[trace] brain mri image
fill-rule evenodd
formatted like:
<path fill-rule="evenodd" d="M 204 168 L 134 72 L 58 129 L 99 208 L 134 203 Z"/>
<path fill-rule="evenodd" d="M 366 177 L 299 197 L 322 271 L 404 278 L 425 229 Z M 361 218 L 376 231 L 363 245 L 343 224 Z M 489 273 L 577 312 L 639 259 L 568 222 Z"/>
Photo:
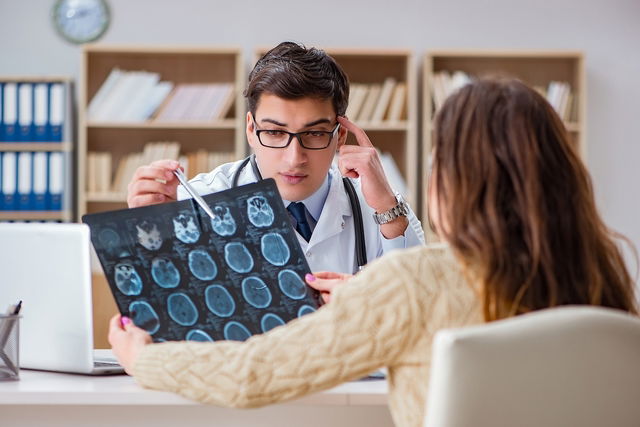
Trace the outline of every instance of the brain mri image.
<path fill-rule="evenodd" d="M 252 276 L 245 278 L 242 282 L 242 294 L 244 298 L 248 303 L 257 308 L 265 308 L 269 306 L 272 300 L 272 296 L 268 287 L 264 281 L 257 277 Z"/>
<path fill-rule="evenodd" d="M 142 291 L 143 285 L 140 277 L 133 266 L 128 263 L 118 263 L 115 268 L 115 283 L 119 291 L 126 295 L 139 295 Z"/>
<path fill-rule="evenodd" d="M 129 313 L 135 325 L 145 330 L 152 335 L 157 332 L 160 327 L 160 321 L 158 315 L 151 305 L 144 301 L 134 301 L 129 306 Z"/>
<path fill-rule="evenodd" d="M 289 261 L 290 255 L 290 251 L 288 246 L 281 234 L 277 233 L 267 233 L 261 237 L 261 251 L 265 259 L 272 264 L 278 266 L 283 266 Z"/>
<path fill-rule="evenodd" d="M 151 273 L 154 280 L 157 285 L 163 288 L 174 288 L 178 286 L 180 282 L 180 273 L 171 260 L 163 257 L 159 257 L 152 260 Z"/>
<path fill-rule="evenodd" d="M 209 285 L 205 290 L 205 302 L 209 310 L 220 317 L 228 317 L 232 315 L 235 310 L 236 305 L 230 293 L 222 286 L 217 284 Z"/>
<path fill-rule="evenodd" d="M 224 249 L 225 255 L 225 260 L 230 268 L 239 273 L 246 273 L 252 270 L 254 263 L 252 256 L 244 244 L 237 242 L 232 242 L 225 245 Z"/>
<path fill-rule="evenodd" d="M 229 340 L 240 341 L 244 341 L 249 338 L 252 334 L 245 326 L 240 323 L 235 321 L 231 321 L 225 325 L 224 330 L 224 335 L 225 339 Z"/>
<path fill-rule="evenodd" d="M 179 292 L 170 295 L 167 299 L 167 312 L 173 321 L 183 326 L 191 326 L 195 324 L 198 319 L 198 310 L 190 298 L 186 294 Z"/>
<path fill-rule="evenodd" d="M 188 340 L 205 342 L 228 340 L 244 341 L 252 335 L 269 331 L 292 320 L 313 312 L 318 308 L 317 292 L 306 286 L 303 278 L 310 270 L 274 180 L 267 180 L 201 196 L 214 213 L 211 217 L 191 199 L 141 207 L 84 215 L 83 220 L 91 228 L 91 239 L 120 312 L 153 335 L 153 342 Z"/>
<path fill-rule="evenodd" d="M 215 341 L 206 333 L 206 332 L 199 329 L 193 329 L 188 332 L 185 338 L 188 341 L 209 342 Z"/>
<path fill-rule="evenodd" d="M 213 280 L 217 274 L 217 266 L 209 254 L 205 251 L 200 249 L 189 251 L 188 260 L 189 268 L 192 274 L 197 278 L 201 280 Z"/>
<path fill-rule="evenodd" d="M 174 231 L 176 238 L 183 242 L 183 243 L 190 244 L 194 243 L 198 241 L 200 237 L 200 232 L 196 224 L 195 218 L 191 215 L 182 213 L 173 219 Z"/>
<path fill-rule="evenodd" d="M 308 305 L 304 305 L 300 307 L 298 311 L 298 317 L 301 317 L 307 314 L 309 314 L 315 312 L 316 310 L 312 307 Z"/>
<path fill-rule="evenodd" d="M 233 235 L 236 231 L 236 223 L 230 212 L 228 208 L 219 206 L 213 207 L 213 211 L 216 216 L 211 219 L 212 228 L 218 235 L 223 236 L 229 236 Z"/>
<path fill-rule="evenodd" d="M 137 232 L 137 239 L 140 244 L 141 245 L 148 250 L 155 251 L 159 249 L 162 245 L 163 241 L 161 237 L 160 232 L 156 224 L 145 220 L 136 226 Z"/>
<path fill-rule="evenodd" d="M 267 313 L 262 317 L 261 322 L 261 329 L 263 332 L 267 332 L 272 329 L 278 326 L 284 325 L 285 323 L 280 317 L 272 313 Z"/>
<path fill-rule="evenodd" d="M 268 227 L 274 222 L 274 213 L 269 203 L 265 197 L 259 196 L 255 196 L 247 199 L 247 214 L 250 221 L 255 227 Z"/>
<path fill-rule="evenodd" d="M 100 231 L 98 236 L 98 240 L 107 252 L 115 256 L 127 256 L 130 254 L 125 250 L 123 251 L 120 235 L 117 232 L 110 228 L 105 228 Z"/>
<path fill-rule="evenodd" d="M 285 269 L 278 273 L 278 283 L 281 291 L 290 298 L 296 300 L 304 298 L 306 294 L 306 286 L 302 280 L 297 273 L 289 269 Z"/>

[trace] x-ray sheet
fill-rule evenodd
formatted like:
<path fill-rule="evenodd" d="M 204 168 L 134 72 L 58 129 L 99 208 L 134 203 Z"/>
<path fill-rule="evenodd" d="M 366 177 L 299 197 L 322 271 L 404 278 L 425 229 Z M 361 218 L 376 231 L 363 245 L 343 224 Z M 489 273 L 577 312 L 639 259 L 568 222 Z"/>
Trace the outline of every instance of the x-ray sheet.
<path fill-rule="evenodd" d="M 85 215 L 82 220 L 90 226 L 91 238 L 121 314 L 130 315 L 135 324 L 147 330 L 155 341 L 186 340 L 202 341 L 221 340 L 244 340 L 316 310 L 318 306 L 317 294 L 303 282 L 303 278 L 309 269 L 274 181 L 270 179 L 202 197 L 217 216 L 212 219 L 191 199 L 177 202 L 139 208 Z"/>

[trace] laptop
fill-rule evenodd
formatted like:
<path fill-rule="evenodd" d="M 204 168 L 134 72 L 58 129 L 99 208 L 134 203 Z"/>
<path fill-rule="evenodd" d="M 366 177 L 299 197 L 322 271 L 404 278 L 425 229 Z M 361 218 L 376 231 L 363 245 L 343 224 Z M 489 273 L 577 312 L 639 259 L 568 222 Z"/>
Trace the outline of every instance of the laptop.
<path fill-rule="evenodd" d="M 117 374 L 125 372 L 114 358 L 106 356 L 104 350 L 93 350 L 92 291 L 90 257 L 90 232 L 88 226 L 80 224 L 40 223 L 0 223 L 0 272 L 2 279 L 0 286 L 0 311 L 22 299 L 19 344 L 20 368 L 95 375 Z"/>

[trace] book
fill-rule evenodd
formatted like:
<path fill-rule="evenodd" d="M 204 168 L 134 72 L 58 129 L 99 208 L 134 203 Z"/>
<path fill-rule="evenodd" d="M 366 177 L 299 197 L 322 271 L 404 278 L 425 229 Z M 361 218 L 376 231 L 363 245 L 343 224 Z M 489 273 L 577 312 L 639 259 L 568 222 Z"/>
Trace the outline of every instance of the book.
<path fill-rule="evenodd" d="M 389 106 L 394 89 L 396 85 L 396 81 L 393 77 L 389 77 L 384 80 L 376 106 L 372 114 L 371 118 L 371 122 L 378 124 L 382 122 L 385 119 L 387 110 L 389 109 Z"/>
<path fill-rule="evenodd" d="M 211 219 L 192 199 L 139 208 L 85 215 L 82 219 L 91 228 L 91 239 L 120 312 L 132 318 L 134 324 L 148 331 L 155 342 L 180 340 L 203 341 L 234 340 L 242 341 L 314 311 L 319 307 L 318 294 L 304 284 L 304 275 L 310 271 L 273 179 L 214 193 L 203 197 L 217 216 Z"/>
<path fill-rule="evenodd" d="M 347 108 L 346 115 L 350 120 L 357 120 L 363 104 L 369 90 L 369 86 L 364 84 L 352 84 L 350 90 L 349 104 Z"/>
<path fill-rule="evenodd" d="M 389 108 L 387 120 L 391 123 L 395 123 L 399 122 L 402 118 L 405 111 L 406 101 L 406 83 L 400 82 L 395 86 Z"/>
<path fill-rule="evenodd" d="M 374 110 L 377 104 L 382 87 L 382 84 L 371 84 L 369 88 L 368 92 L 358 116 L 358 121 L 362 122 L 366 122 L 370 121 Z"/>

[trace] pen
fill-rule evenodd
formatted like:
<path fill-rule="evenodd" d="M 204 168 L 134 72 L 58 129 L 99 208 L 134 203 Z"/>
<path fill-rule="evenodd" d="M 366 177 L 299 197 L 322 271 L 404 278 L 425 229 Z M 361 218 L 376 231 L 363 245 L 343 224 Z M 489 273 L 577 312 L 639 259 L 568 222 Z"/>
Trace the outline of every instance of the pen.
<path fill-rule="evenodd" d="M 20 300 L 15 306 L 13 310 L 13 315 L 18 315 L 20 312 L 22 304 L 22 300 Z"/>
<path fill-rule="evenodd" d="M 211 218 L 215 218 L 216 216 L 211 209 L 201 197 L 189 183 L 181 170 L 177 168 L 174 172 L 179 181 L 191 196 L 199 205 Z"/>

